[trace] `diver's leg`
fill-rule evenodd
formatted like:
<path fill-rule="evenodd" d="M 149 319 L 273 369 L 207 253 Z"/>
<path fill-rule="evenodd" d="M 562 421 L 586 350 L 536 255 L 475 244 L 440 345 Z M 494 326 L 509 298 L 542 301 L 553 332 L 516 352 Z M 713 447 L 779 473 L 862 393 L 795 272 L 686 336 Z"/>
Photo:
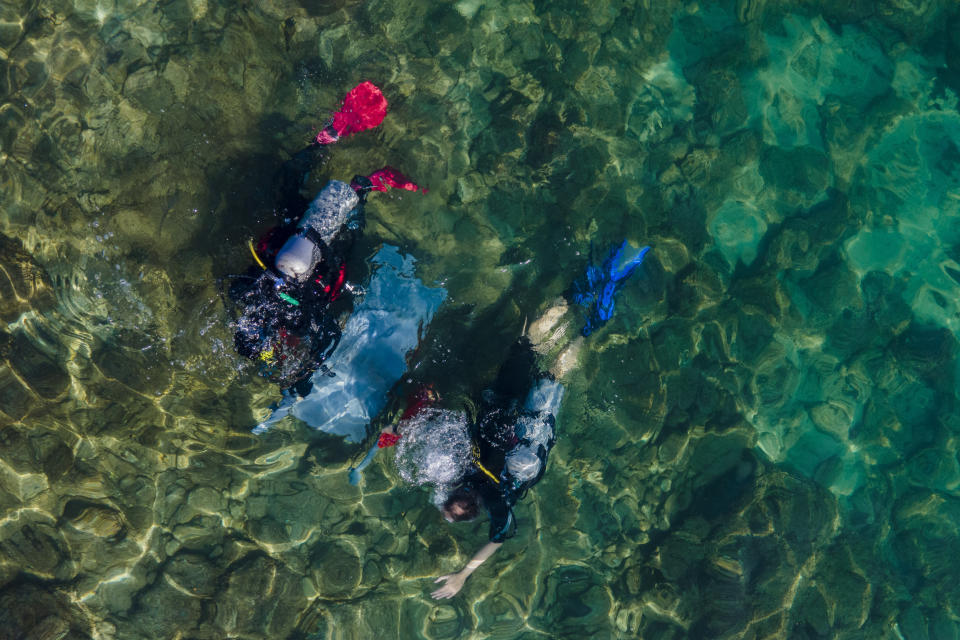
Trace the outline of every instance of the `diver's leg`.
<path fill-rule="evenodd" d="M 568 332 L 571 322 L 568 313 L 570 307 L 565 299 L 559 298 L 539 317 L 528 325 L 525 330 L 525 334 L 530 340 L 535 351 L 542 355 L 547 355 L 558 347 L 562 347 L 565 339 L 569 339 Z"/>
<path fill-rule="evenodd" d="M 280 167 L 275 181 L 276 187 L 276 208 L 277 212 L 287 217 L 296 217 L 302 214 L 309 204 L 309 200 L 301 194 L 301 190 L 307 178 L 320 158 L 323 147 L 318 144 L 311 144 L 296 153 Z"/>
<path fill-rule="evenodd" d="M 522 336 L 511 346 L 509 355 L 501 366 L 497 377 L 492 387 L 494 394 L 503 402 L 508 402 L 515 399 L 519 401 L 526 396 L 533 381 L 540 374 L 536 361 L 536 356 L 530 341 L 526 336 Z"/>
<path fill-rule="evenodd" d="M 584 341 L 582 336 L 569 330 L 572 325 L 571 306 L 563 298 L 557 300 L 539 317 L 528 325 L 525 334 L 530 340 L 533 350 L 542 357 L 544 363 L 550 363 L 548 371 L 554 378 L 561 379 L 576 367 Z"/>
<path fill-rule="evenodd" d="M 290 387 L 287 392 L 300 398 L 306 397 L 313 389 L 312 375 L 310 375 L 305 377 Z"/>
<path fill-rule="evenodd" d="M 252 429 L 252 433 L 259 435 L 267 431 L 290 413 L 294 406 L 301 398 L 294 393 L 288 391 L 284 391 L 281 401 L 272 407 L 272 412 L 268 417 Z"/>
<path fill-rule="evenodd" d="M 578 362 L 583 345 L 585 340 L 583 336 L 578 335 L 566 345 L 559 354 L 554 362 L 549 369 L 552 376 L 557 379 L 562 379 L 571 371 L 578 367 Z"/>

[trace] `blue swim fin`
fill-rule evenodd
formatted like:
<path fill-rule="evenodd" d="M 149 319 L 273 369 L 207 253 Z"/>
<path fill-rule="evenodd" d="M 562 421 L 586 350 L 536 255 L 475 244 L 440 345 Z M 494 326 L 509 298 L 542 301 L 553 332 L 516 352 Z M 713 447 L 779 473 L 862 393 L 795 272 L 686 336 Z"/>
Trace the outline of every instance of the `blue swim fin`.
<path fill-rule="evenodd" d="M 615 295 L 622 285 L 643 261 L 651 247 L 647 246 L 639 248 L 634 247 L 625 239 L 619 246 L 612 249 L 600 268 L 590 263 L 586 268 L 584 276 L 573 283 L 572 296 L 573 302 L 587 308 L 586 323 L 581 332 L 585 337 L 602 325 L 612 317 L 615 307 Z"/>
<path fill-rule="evenodd" d="M 633 247 L 625 240 L 612 256 L 607 261 L 609 264 L 606 269 L 611 281 L 616 283 L 629 277 L 636 268 L 642 263 L 644 258 L 651 248 L 649 246 L 645 246 L 638 249 Z"/>

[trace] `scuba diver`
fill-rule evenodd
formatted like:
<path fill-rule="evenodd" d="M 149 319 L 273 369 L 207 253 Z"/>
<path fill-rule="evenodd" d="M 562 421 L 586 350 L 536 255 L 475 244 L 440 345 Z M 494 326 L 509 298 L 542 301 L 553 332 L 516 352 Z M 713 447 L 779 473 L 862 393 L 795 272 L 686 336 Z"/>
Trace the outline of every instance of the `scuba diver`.
<path fill-rule="evenodd" d="M 435 582 L 444 584 L 431 593 L 434 599 L 452 598 L 460 591 L 468 577 L 498 550 L 517 531 L 513 507 L 543 477 L 550 452 L 556 440 L 556 419 L 565 390 L 560 380 L 574 368 L 585 337 L 609 320 L 613 313 L 616 293 L 642 262 L 650 247 L 635 248 L 626 241 L 612 250 L 601 266 L 588 265 L 584 277 L 575 282 L 569 295 L 573 302 L 586 308 L 586 321 L 580 336 L 561 344 L 571 322 L 566 319 L 570 305 L 562 299 L 522 332 L 522 337 L 514 343 L 492 386 L 483 392 L 475 421 L 439 416 L 432 407 L 440 400 L 429 386 L 411 398 L 398 424 L 385 426 L 375 447 L 397 446 L 398 467 L 404 480 L 434 484 L 440 495 L 439 508 L 448 522 L 471 521 L 484 509 L 490 518 L 488 541 L 460 571 L 437 578 Z M 553 364 L 547 372 L 541 371 L 536 360 L 553 356 Z M 424 432 L 446 431 L 445 437 L 439 440 Z M 411 465 L 420 468 L 409 474 L 410 460 L 420 458 Z M 425 420 L 418 420 L 419 415 L 433 413 Z M 458 437 L 458 420 L 463 426 Z M 423 451 L 424 442 L 431 451 Z"/>
<path fill-rule="evenodd" d="M 473 464 L 461 481 L 442 503 L 441 510 L 448 523 L 473 520 L 483 508 L 489 515 L 489 540 L 460 571 L 440 577 L 434 582 L 445 583 L 431 594 L 436 599 L 451 598 L 459 592 L 467 578 L 489 558 L 517 529 L 512 507 L 544 476 L 548 455 L 555 442 L 555 425 L 564 389 L 552 374 L 538 371 L 532 343 L 525 335 L 514 344 L 492 387 L 484 393 L 474 434 Z"/>
<path fill-rule="evenodd" d="M 475 420 L 471 420 L 461 411 L 436 410 L 440 398 L 430 385 L 411 395 L 399 423 L 383 428 L 376 446 L 382 448 L 396 445 L 397 466 L 403 479 L 416 484 L 433 484 L 436 490 L 435 501 L 447 522 L 473 521 L 484 509 L 489 517 L 489 540 L 460 571 L 440 577 L 435 581 L 446 583 L 433 592 L 433 598 L 451 598 L 459 592 L 467 578 L 509 538 L 515 534 L 517 526 L 512 507 L 544 476 L 548 456 L 555 442 L 556 417 L 565 390 L 554 375 L 565 373 L 556 369 L 549 372 L 539 371 L 534 343 L 525 335 L 513 344 L 492 386 L 483 392 Z"/>
<path fill-rule="evenodd" d="M 310 204 L 298 193 L 321 150 L 346 136 L 378 126 L 386 116 L 387 102 L 379 88 L 369 82 L 363 82 L 346 94 L 341 108 L 322 129 L 311 145 L 297 153 L 283 167 L 278 181 L 280 200 L 277 210 L 286 218 L 297 222 L 274 228 L 249 248 L 257 264 L 246 277 L 235 281 L 229 292 L 235 311 L 235 348 L 239 354 L 259 362 L 260 373 L 301 397 L 308 394 L 312 386 L 310 377 L 330 356 L 342 337 L 339 318 L 349 310 L 349 293 L 355 289 L 348 281 L 346 267 L 350 252 L 364 225 L 363 205 L 370 191 L 385 192 L 389 186 L 415 192 L 419 187 L 393 168 L 385 167 L 368 176 L 357 176 L 349 183 L 331 179 Z"/>

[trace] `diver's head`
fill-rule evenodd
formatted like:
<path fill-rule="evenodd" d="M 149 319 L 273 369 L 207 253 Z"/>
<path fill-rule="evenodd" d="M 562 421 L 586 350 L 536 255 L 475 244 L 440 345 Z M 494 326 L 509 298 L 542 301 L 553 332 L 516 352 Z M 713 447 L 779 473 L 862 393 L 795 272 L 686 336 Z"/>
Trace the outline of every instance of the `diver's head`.
<path fill-rule="evenodd" d="M 477 517 L 479 506 L 478 497 L 474 492 L 458 491 L 453 494 L 444 502 L 441 510 L 446 520 L 450 522 L 459 522 L 472 520 Z"/>

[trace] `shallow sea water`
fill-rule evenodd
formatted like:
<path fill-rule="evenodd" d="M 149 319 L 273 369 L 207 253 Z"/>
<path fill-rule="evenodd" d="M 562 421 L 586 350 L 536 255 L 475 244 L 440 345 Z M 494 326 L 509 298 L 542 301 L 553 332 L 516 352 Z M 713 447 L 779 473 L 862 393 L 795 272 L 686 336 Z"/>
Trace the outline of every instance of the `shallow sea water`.
<path fill-rule="evenodd" d="M 960 326 L 960 10 L 948 0 L 666 2 L 426 2 L 139 0 L 3 0 L 0 14 L 0 638 L 60 639 L 263 638 L 872 638 L 960 639 L 960 486 L 957 336 Z M 411 379 L 435 381 L 450 406 L 479 393 L 526 322 L 544 312 L 585 267 L 591 243 L 599 253 L 625 237 L 655 248 L 621 293 L 615 319 L 588 339 L 571 374 L 547 475 L 517 508 L 520 530 L 449 602 L 431 601 L 432 578 L 459 568 L 486 539 L 486 523 L 448 525 L 423 490 L 404 487 L 388 455 L 381 455 L 353 488 L 346 471 L 364 451 L 290 420 L 261 438 L 248 433 L 280 393 L 234 354 L 221 282 L 250 264 L 245 242 L 272 226 L 275 171 L 314 133 L 346 90 L 366 78 L 382 86 L 392 108 L 382 127 L 338 143 L 308 187 L 393 164 L 429 188 L 429 194 L 373 195 L 357 264 L 387 242 L 415 255 L 423 281 L 443 283 L 450 295 L 412 361 Z"/>

